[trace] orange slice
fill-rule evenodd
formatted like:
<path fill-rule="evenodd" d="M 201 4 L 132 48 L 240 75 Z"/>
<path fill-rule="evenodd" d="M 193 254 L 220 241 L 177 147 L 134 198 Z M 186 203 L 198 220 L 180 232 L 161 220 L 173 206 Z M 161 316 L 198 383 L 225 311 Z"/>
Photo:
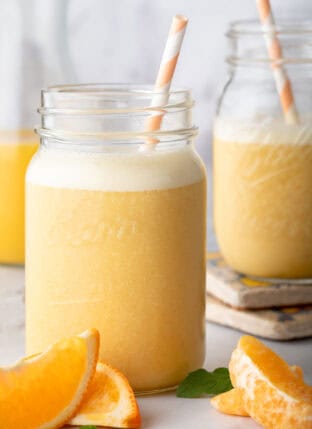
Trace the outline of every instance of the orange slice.
<path fill-rule="evenodd" d="M 270 349 L 254 337 L 248 336 L 243 336 L 232 354 L 229 367 L 232 383 L 242 394 L 243 402 L 246 412 L 256 421 L 268 429 L 312 429 L 312 387 L 305 384 L 302 378 L 298 377 L 287 363 Z"/>
<path fill-rule="evenodd" d="M 249 416 L 246 410 L 244 405 L 242 392 L 238 388 L 234 388 L 224 393 L 214 396 L 210 401 L 214 408 L 223 413 L 232 415 L 243 416 Z M 291 369 L 295 373 L 297 377 L 303 380 L 303 372 L 301 367 L 297 366 L 292 366 Z"/>
<path fill-rule="evenodd" d="M 127 428 L 139 428 L 141 423 L 141 419 L 138 406 L 132 389 L 126 377 L 118 370 L 105 363 L 97 363 L 96 373 L 86 396 L 74 418 L 72 418 L 68 424 L 73 425 L 94 425 L 110 427 Z"/>
<path fill-rule="evenodd" d="M 70 419 L 79 406 L 87 390 L 95 371 L 99 347 L 99 333 L 95 330 L 89 330 L 80 335 L 62 340 L 49 347 L 44 353 L 19 361 L 11 367 L 0 368 L 0 428 L 7 429 L 15 429 L 19 428 L 28 429 L 55 429 L 60 427 Z"/>

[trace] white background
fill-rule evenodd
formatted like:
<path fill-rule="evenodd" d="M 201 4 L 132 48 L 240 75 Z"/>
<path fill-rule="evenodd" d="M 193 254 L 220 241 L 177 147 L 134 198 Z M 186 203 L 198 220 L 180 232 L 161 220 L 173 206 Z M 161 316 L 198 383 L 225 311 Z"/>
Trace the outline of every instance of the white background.
<path fill-rule="evenodd" d="M 172 16 L 178 13 L 186 15 L 190 20 L 176 72 L 173 85 L 192 88 L 196 103 L 194 119 L 200 130 L 196 143 L 197 149 L 205 162 L 208 172 L 208 246 L 215 246 L 214 236 L 212 232 L 211 145 L 211 129 L 216 103 L 227 76 L 227 67 L 225 61 L 227 53 L 228 42 L 225 35 L 230 21 L 245 19 L 258 19 L 256 0 L 63 0 L 68 2 L 68 25 L 69 47 L 79 82 L 117 82 L 154 83 Z M 312 18 L 312 0 L 270 0 L 277 21 L 283 19 Z"/>
<path fill-rule="evenodd" d="M 216 101 L 226 77 L 226 66 L 224 62 L 227 44 L 225 34 L 229 21 L 250 18 L 257 18 L 256 0 L 64 0 L 68 2 L 68 25 L 70 49 L 79 80 L 97 82 L 125 82 L 152 83 L 156 75 L 163 47 L 166 39 L 172 15 L 179 13 L 185 14 L 190 20 L 174 81 L 174 85 L 192 88 L 197 105 L 195 112 L 195 119 L 200 128 L 200 135 L 196 146 L 207 163 L 208 160 L 211 124 Z M 312 0 L 271 0 L 276 19 L 312 18 Z"/>

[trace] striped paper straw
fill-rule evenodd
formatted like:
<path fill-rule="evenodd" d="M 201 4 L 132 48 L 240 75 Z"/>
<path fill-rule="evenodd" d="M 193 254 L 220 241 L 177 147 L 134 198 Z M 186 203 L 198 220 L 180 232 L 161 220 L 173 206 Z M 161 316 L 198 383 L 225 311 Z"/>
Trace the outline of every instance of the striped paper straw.
<path fill-rule="evenodd" d="M 162 57 L 156 81 L 154 87 L 155 94 L 152 99 L 150 107 L 156 107 L 165 106 L 168 102 L 171 83 L 179 56 L 188 20 L 187 18 L 181 15 L 177 15 L 173 17 L 168 37 Z M 162 120 L 165 112 L 154 111 L 156 112 L 147 119 L 145 130 L 150 132 L 155 131 L 160 129 Z M 157 143 L 157 140 L 149 138 L 148 143 Z"/>
<path fill-rule="evenodd" d="M 257 0 L 257 4 L 261 23 L 264 34 L 264 36 L 270 59 L 272 60 L 272 68 L 275 81 L 281 104 L 286 122 L 292 124 L 298 123 L 299 119 L 295 104 L 291 83 L 287 75 L 286 70 L 282 67 L 281 61 L 283 58 L 281 45 L 276 34 L 275 22 L 269 0 Z"/>

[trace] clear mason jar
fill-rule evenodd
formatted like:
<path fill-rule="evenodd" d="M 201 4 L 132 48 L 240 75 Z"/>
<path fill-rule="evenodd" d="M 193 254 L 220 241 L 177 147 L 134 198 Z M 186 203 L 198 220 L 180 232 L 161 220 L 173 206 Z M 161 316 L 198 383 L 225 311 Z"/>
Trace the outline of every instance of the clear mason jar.
<path fill-rule="evenodd" d="M 272 71 L 273 63 L 269 60 L 262 31 L 257 22 L 239 22 L 231 25 L 228 34 L 232 50 L 227 60 L 230 73 L 219 102 L 214 127 L 214 219 L 216 235 L 222 254 L 229 265 L 237 271 L 254 276 L 277 279 L 312 279 L 312 99 L 311 95 L 312 77 L 312 41 L 311 22 L 287 23 L 277 26 L 278 36 L 283 48 L 283 58 L 281 64 L 287 72 L 290 79 L 299 116 L 299 124 L 290 124 L 285 122 Z"/>
<path fill-rule="evenodd" d="M 76 334 L 90 327 L 96 327 L 101 333 L 100 358 L 123 371 L 136 391 L 145 392 L 171 388 L 181 381 L 187 373 L 203 365 L 204 354 L 206 180 L 205 169 L 193 146 L 193 140 L 197 130 L 192 121 L 192 99 L 189 91 L 171 91 L 167 106 L 149 108 L 153 95 L 150 88 L 142 86 L 83 85 L 76 86 L 52 87 L 42 93 L 42 122 L 38 132 L 42 138 L 40 148 L 28 168 L 26 183 L 26 341 L 28 354 L 37 353 L 59 338 L 68 335 Z M 152 114 L 164 114 L 161 131 L 144 132 L 145 120 Z"/>

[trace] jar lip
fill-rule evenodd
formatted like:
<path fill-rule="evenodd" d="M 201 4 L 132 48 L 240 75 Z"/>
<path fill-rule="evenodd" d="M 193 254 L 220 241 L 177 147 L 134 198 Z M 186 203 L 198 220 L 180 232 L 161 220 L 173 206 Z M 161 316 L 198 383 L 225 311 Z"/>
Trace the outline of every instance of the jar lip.
<path fill-rule="evenodd" d="M 61 96 L 63 94 L 67 96 L 81 96 L 82 94 L 95 96 L 98 95 L 100 96 L 104 94 L 111 95 L 121 95 L 130 97 L 139 96 L 137 97 L 149 95 L 150 96 L 162 94 L 162 91 L 155 91 L 153 85 L 145 84 L 116 83 L 85 83 L 83 84 L 75 84 L 53 85 L 42 91 L 43 94 L 50 93 L 57 93 Z M 169 94 L 179 94 L 191 97 L 191 90 L 187 88 L 170 88 Z"/>
<path fill-rule="evenodd" d="M 235 39 L 236 38 L 248 36 L 261 36 L 272 33 L 271 29 L 264 30 L 259 21 L 255 19 L 247 19 L 245 20 L 238 20 L 230 22 L 229 29 L 226 34 L 227 37 Z M 277 22 L 274 26 L 274 34 L 293 36 L 312 36 L 312 20 L 305 19 L 299 20 L 299 19 L 295 20 L 281 20 Z"/>
<path fill-rule="evenodd" d="M 58 114 L 79 115 L 128 114 L 157 111 L 163 110 L 170 111 L 177 109 L 185 109 L 193 107 L 194 103 L 190 89 L 178 88 L 170 89 L 166 102 L 163 101 L 164 91 L 155 91 L 152 85 L 141 84 L 117 83 L 85 83 L 83 84 L 71 84 L 52 86 L 41 91 L 41 108 L 38 110 L 40 114 Z"/>
<path fill-rule="evenodd" d="M 146 140 L 149 138 L 156 139 L 160 142 L 176 135 L 178 139 L 192 138 L 198 132 L 192 121 L 192 108 L 194 104 L 190 90 L 184 89 L 171 89 L 168 96 L 160 91 L 155 93 L 152 85 L 126 84 L 94 84 L 62 85 L 54 86 L 42 91 L 41 106 L 38 110 L 41 115 L 41 126 L 36 131 L 43 137 L 71 139 L 99 141 L 103 140 L 136 139 Z M 153 116 L 161 116 L 161 128 L 156 130 L 146 128 L 147 120 Z"/>

